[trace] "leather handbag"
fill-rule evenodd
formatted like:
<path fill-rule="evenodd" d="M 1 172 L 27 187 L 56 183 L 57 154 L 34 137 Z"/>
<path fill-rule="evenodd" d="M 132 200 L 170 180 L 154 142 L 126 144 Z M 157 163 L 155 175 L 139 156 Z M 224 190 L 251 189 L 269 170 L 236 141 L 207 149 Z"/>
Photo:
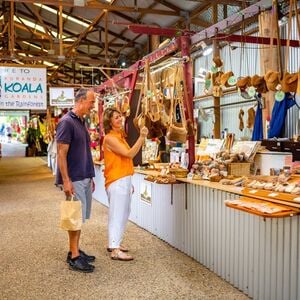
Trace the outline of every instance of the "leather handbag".
<path fill-rule="evenodd" d="M 185 143 L 187 139 L 187 131 L 185 127 L 183 127 L 182 123 L 179 123 L 175 122 L 171 124 L 170 124 L 168 129 L 167 132 L 167 139 L 171 141 L 177 141 L 175 142 Z"/>
<path fill-rule="evenodd" d="M 167 132 L 166 136 L 168 140 L 176 142 L 185 143 L 187 139 L 187 127 L 183 104 L 181 95 L 179 91 L 180 87 L 177 81 L 177 84 L 174 84 L 174 88 L 176 88 L 179 90 L 174 90 L 173 95 L 174 95 L 171 100 L 170 117 L 169 115 L 170 123 L 170 124 L 167 130 Z M 181 123 L 176 120 L 176 109 L 177 105 L 179 106 L 179 110 L 181 119 Z M 176 80 L 177 74 L 177 70 L 176 69 L 175 82 Z"/>

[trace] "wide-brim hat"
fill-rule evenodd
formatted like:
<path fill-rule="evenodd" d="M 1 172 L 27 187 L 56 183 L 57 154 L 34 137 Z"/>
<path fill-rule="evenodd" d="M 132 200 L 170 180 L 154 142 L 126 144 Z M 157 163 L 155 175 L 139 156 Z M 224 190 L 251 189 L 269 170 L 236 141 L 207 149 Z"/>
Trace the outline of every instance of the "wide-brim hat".
<path fill-rule="evenodd" d="M 231 76 L 235 76 L 234 75 L 232 71 L 228 71 L 230 72 L 227 72 L 221 75 L 220 81 L 221 85 L 226 87 L 230 87 L 229 83 L 228 85 L 228 80 Z"/>
<path fill-rule="evenodd" d="M 243 77 L 238 80 L 236 85 L 238 85 L 236 86 L 242 90 L 245 90 L 247 87 L 251 85 L 251 77 L 249 76 L 245 76 L 247 77 Z"/>
<path fill-rule="evenodd" d="M 279 83 L 280 83 L 279 78 L 279 72 L 275 71 L 273 71 L 269 70 L 264 76 L 264 77 L 266 84 L 268 90 L 271 91 L 275 91 L 278 89 L 276 89 Z"/>
<path fill-rule="evenodd" d="M 265 76 L 260 76 L 256 74 L 257 75 L 254 75 L 251 79 L 251 85 L 255 87 L 257 92 L 262 93 L 263 93 L 267 92 L 267 88 L 266 83 L 264 77 Z"/>
<path fill-rule="evenodd" d="M 298 73 L 293 73 L 285 72 L 281 81 L 282 91 L 285 92 L 296 92 L 297 90 L 298 77 Z"/>
<path fill-rule="evenodd" d="M 224 73 L 220 71 L 212 74 L 212 79 L 213 85 L 221 85 L 221 78 Z"/>
<path fill-rule="evenodd" d="M 220 57 L 221 56 L 214 56 L 213 59 L 213 61 L 216 67 L 218 68 L 222 66 L 223 66 L 223 62 Z"/>

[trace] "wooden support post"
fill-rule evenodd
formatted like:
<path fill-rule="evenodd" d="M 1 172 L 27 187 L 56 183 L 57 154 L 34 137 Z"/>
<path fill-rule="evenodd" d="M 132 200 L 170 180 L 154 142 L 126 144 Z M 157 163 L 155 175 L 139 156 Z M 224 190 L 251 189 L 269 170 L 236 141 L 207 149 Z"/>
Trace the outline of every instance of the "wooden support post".
<path fill-rule="evenodd" d="M 72 65 L 73 77 L 73 82 L 75 85 L 76 81 L 76 66 L 75 61 L 72 61 Z"/>
<path fill-rule="evenodd" d="M 14 21 L 14 1 L 11 1 L 10 4 L 10 23 L 9 30 L 9 53 L 12 57 L 14 54 L 15 42 L 15 38 Z"/>
<path fill-rule="evenodd" d="M 60 3 L 59 8 L 59 56 L 63 56 L 64 55 L 63 50 L 63 16 L 62 18 L 63 10 L 62 3 Z"/>
<path fill-rule="evenodd" d="M 185 115 L 186 115 L 186 119 L 194 122 L 193 113 L 193 82 L 192 78 L 193 74 L 192 63 L 190 56 L 191 41 L 189 36 L 181 36 L 181 54 L 183 58 L 186 58 L 186 60 L 183 64 L 183 80 L 185 81 L 186 93 L 185 97 L 187 97 L 184 102 L 186 106 L 186 110 Z M 189 165 L 189 169 L 190 169 L 195 160 L 195 136 L 193 135 L 188 137 L 188 145 Z M 189 111 L 191 115 L 189 115 Z"/>
<path fill-rule="evenodd" d="M 107 62 L 108 60 L 109 57 L 108 56 L 108 12 L 109 11 L 105 10 L 105 58 Z"/>
<path fill-rule="evenodd" d="M 219 139 L 221 138 L 220 119 L 220 97 L 214 97 L 213 104 L 214 102 L 214 112 L 215 120 L 213 132 L 214 138 Z M 219 56 L 220 54 L 219 48 L 219 44 L 218 40 L 213 40 L 213 56 Z M 218 22 L 218 6 L 216 3 L 213 7 L 213 22 L 216 23 Z"/>
<path fill-rule="evenodd" d="M 266 72 L 270 70 L 277 71 L 281 71 L 280 55 L 278 49 L 278 45 L 266 45 L 260 49 L 260 68 L 261 74 L 266 74 Z M 278 27 L 276 23 L 278 21 L 276 16 L 277 16 L 276 4 L 272 11 L 266 11 L 262 12 L 259 16 L 259 35 L 266 37 L 277 38 L 278 33 Z M 262 112 L 263 114 L 263 134 L 264 138 L 267 138 L 267 132 L 266 121 L 271 119 L 270 118 L 274 102 L 274 91 L 269 91 L 263 95 L 265 99 L 265 107 Z M 275 15 L 271 12 L 274 11 Z"/>

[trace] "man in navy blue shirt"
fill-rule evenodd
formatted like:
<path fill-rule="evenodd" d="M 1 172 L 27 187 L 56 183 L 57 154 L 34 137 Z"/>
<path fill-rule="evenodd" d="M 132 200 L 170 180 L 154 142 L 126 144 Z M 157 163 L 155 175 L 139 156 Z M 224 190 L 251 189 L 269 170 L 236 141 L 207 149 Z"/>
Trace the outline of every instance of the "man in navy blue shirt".
<path fill-rule="evenodd" d="M 84 120 L 84 116 L 89 114 L 95 105 L 95 94 L 93 90 L 89 89 L 80 89 L 75 96 L 75 105 L 73 109 L 63 116 L 59 123 L 56 131 L 58 163 L 58 170 L 56 180 L 56 184 L 62 184 L 66 197 L 74 196 L 81 201 L 82 207 L 82 218 L 83 222 L 90 218 L 92 198 L 92 193 L 94 189 L 93 177 L 95 176 L 93 162 L 90 147 L 90 137 Z M 76 231 L 68 231 L 70 252 L 68 252 L 67 259 L 70 269 L 86 273 L 93 272 L 94 266 L 89 264 L 95 260 L 95 256 L 88 255 L 79 248 L 79 242 L 81 230 Z"/>

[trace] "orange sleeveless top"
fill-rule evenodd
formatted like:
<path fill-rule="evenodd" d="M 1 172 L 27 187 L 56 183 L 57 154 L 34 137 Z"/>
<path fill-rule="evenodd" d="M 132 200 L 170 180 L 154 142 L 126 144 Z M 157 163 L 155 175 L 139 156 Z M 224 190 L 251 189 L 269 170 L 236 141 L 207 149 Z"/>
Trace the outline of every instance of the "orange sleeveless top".
<path fill-rule="evenodd" d="M 106 188 L 113 182 L 121 178 L 135 174 L 134 173 L 133 160 L 130 158 L 122 156 L 111 151 L 107 149 L 106 144 L 106 136 L 113 136 L 117 137 L 119 141 L 123 144 L 130 150 L 130 147 L 121 133 L 116 132 L 112 130 L 107 134 L 105 136 L 103 142 L 104 159 L 104 163 L 105 169 L 104 167 L 105 186 Z"/>

